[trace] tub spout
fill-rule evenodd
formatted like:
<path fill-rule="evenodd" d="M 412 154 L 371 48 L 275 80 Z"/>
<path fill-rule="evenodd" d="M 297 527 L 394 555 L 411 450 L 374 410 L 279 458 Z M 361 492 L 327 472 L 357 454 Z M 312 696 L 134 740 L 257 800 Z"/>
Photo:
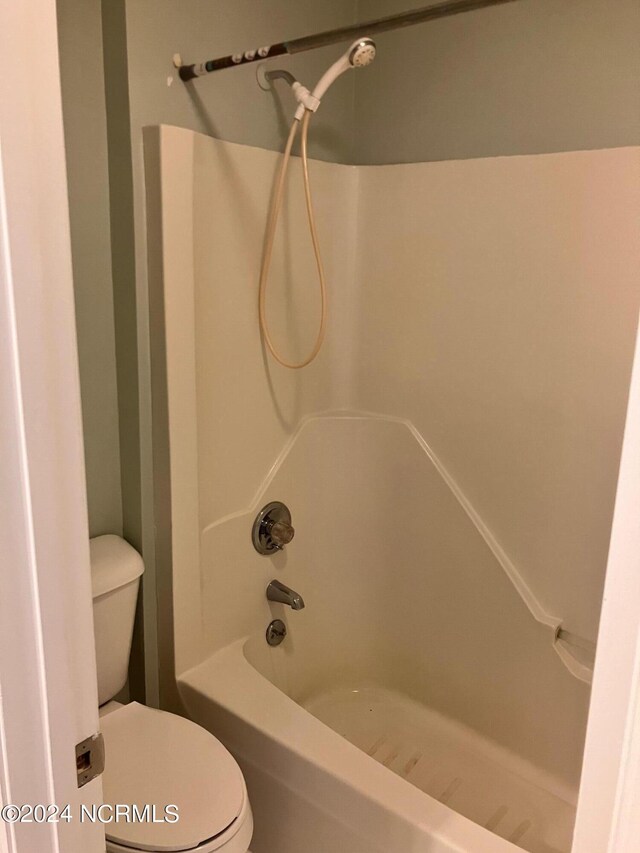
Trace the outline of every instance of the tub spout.
<path fill-rule="evenodd" d="M 285 585 L 274 579 L 268 585 L 266 593 L 268 600 L 285 604 L 289 606 L 294 610 L 300 610 L 304 608 L 305 604 L 302 596 Z"/>

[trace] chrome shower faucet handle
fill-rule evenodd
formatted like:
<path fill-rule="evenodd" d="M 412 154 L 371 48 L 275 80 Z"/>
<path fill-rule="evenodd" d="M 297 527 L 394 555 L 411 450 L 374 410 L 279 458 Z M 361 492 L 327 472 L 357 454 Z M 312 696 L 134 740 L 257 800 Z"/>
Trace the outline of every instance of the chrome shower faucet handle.
<path fill-rule="evenodd" d="M 293 540 L 295 531 L 291 524 L 291 514 L 286 505 L 278 501 L 269 503 L 261 509 L 254 521 L 252 529 L 252 541 L 256 551 L 262 555 L 271 555 L 282 549 Z"/>

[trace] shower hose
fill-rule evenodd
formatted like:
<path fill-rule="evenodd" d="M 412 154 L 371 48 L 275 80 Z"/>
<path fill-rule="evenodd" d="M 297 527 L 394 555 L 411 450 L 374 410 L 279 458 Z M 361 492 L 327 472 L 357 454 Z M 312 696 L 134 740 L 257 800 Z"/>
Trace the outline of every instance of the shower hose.
<path fill-rule="evenodd" d="M 312 202 L 309 177 L 307 149 L 308 129 L 311 113 L 306 109 L 302 121 L 301 144 L 301 155 L 304 187 L 307 215 L 319 280 L 321 301 L 321 316 L 319 329 L 315 343 L 309 355 L 302 361 L 297 363 L 288 361 L 279 354 L 269 333 L 266 315 L 266 292 L 275 236 L 284 193 L 286 177 L 292 149 L 300 121 L 295 118 L 292 124 L 277 177 L 271 208 L 269 214 L 259 284 L 259 317 L 260 327 L 264 342 L 274 359 L 282 366 L 291 369 L 300 369 L 310 364 L 317 356 L 322 346 L 326 328 L 326 284 Z"/>

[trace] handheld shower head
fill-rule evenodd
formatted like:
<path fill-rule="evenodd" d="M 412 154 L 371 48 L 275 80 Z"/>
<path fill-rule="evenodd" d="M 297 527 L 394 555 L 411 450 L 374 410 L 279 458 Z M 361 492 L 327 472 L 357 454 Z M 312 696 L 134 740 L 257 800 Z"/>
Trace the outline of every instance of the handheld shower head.
<path fill-rule="evenodd" d="M 371 38 L 365 37 L 357 39 L 337 61 L 332 64 L 318 82 L 312 94 L 319 100 L 340 75 L 351 68 L 366 66 L 372 62 L 376 54 L 375 42 Z"/>
<path fill-rule="evenodd" d="M 311 94 L 315 103 L 314 112 L 322 97 L 339 76 L 351 68 L 363 67 L 372 63 L 376 55 L 376 46 L 374 40 L 368 37 L 361 37 L 351 44 L 345 53 L 335 62 L 330 66 L 320 79 Z M 296 113 L 296 118 L 301 119 L 306 107 L 301 103 Z"/>
<path fill-rule="evenodd" d="M 353 67 L 363 67 L 370 64 L 375 59 L 376 53 L 376 46 L 374 40 L 368 37 L 364 37 L 353 43 L 349 49 L 348 54 L 349 63 Z"/>

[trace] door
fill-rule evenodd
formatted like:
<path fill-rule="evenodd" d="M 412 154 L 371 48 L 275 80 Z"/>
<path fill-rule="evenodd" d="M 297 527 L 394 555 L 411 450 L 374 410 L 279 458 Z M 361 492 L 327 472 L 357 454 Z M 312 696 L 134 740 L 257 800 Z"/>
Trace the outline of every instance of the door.
<path fill-rule="evenodd" d="M 0 2 L 0 54 L 4 60 L 0 84 L 0 809 L 0 851 L 24 853 L 104 853 L 104 828 L 81 814 L 81 807 L 100 803 L 102 795 L 100 776 L 80 787 L 76 746 L 98 731 L 97 695 L 80 408 L 57 44 L 55 0 Z M 99 740 L 82 748 L 79 761 L 84 781 L 96 766 Z M 24 809 L 7 809 L 11 803 Z"/>
<path fill-rule="evenodd" d="M 640 848 L 640 426 L 640 336 L 637 341 L 630 391 L 602 609 L 573 849 L 573 853 L 634 853 Z"/>

